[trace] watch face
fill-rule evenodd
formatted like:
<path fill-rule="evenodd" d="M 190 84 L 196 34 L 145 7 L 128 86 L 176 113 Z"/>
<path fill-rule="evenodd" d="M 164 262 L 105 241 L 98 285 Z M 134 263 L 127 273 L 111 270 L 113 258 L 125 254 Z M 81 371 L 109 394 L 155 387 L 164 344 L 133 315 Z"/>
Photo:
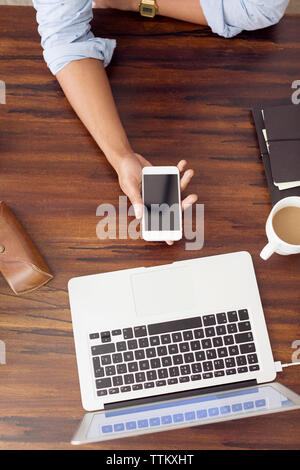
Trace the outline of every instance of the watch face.
<path fill-rule="evenodd" d="M 154 17 L 156 13 L 156 10 L 154 6 L 148 5 L 150 6 L 141 5 L 140 9 L 140 13 L 144 16 L 150 17 Z"/>

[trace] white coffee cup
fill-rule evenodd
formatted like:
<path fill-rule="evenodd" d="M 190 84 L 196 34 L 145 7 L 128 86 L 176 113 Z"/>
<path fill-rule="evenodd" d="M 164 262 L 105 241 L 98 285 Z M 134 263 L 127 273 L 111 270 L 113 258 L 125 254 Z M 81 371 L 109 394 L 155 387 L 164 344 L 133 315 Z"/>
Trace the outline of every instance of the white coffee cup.
<path fill-rule="evenodd" d="M 273 253 L 277 253 L 281 255 L 287 255 L 300 253 L 300 245 L 296 245 L 287 243 L 280 239 L 274 230 L 273 224 L 273 220 L 274 216 L 277 212 L 283 208 L 288 207 L 300 207 L 300 197 L 295 196 L 291 196 L 283 199 L 276 203 L 269 215 L 266 224 L 266 232 L 268 240 L 268 244 L 264 247 L 260 254 L 262 259 L 267 260 Z"/>

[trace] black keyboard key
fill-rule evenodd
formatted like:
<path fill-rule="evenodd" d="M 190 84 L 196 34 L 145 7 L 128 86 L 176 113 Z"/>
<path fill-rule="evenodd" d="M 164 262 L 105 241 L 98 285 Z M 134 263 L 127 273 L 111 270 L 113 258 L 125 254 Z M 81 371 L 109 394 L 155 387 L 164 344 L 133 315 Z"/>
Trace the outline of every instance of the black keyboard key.
<path fill-rule="evenodd" d="M 123 335 L 124 339 L 129 339 L 133 338 L 133 329 L 131 328 L 127 328 L 123 329 Z"/>
<path fill-rule="evenodd" d="M 202 376 L 203 379 L 208 379 L 213 378 L 213 373 L 211 372 L 205 372 L 207 373 L 203 373 Z"/>
<path fill-rule="evenodd" d="M 144 382 L 146 379 L 145 373 L 143 372 L 137 372 L 139 373 L 135 373 L 135 381 L 138 382 Z"/>
<path fill-rule="evenodd" d="M 147 329 L 145 325 L 141 326 L 134 327 L 134 336 L 137 338 L 144 337 L 142 336 L 147 336 Z"/>
<path fill-rule="evenodd" d="M 247 373 L 248 371 L 248 367 L 244 367 L 246 366 L 237 368 L 237 372 L 240 373 Z"/>
<path fill-rule="evenodd" d="M 110 378 L 106 377 L 108 378 L 97 379 L 96 382 L 96 388 L 99 389 L 111 387 L 112 383 L 111 382 L 111 378 Z"/>
<path fill-rule="evenodd" d="M 238 326 L 239 332 L 243 332 L 251 330 L 251 326 L 249 321 L 244 321 L 246 322 L 242 322 L 238 323 Z"/>
<path fill-rule="evenodd" d="M 145 382 L 144 384 L 144 388 L 146 389 L 153 388 L 154 386 L 154 382 Z"/>
<path fill-rule="evenodd" d="M 97 378 L 103 377 L 105 375 L 104 372 L 104 368 L 101 367 L 97 369 L 94 369 L 94 376 Z"/>
<path fill-rule="evenodd" d="M 132 385 L 132 390 L 134 391 L 142 389 L 143 385 L 142 387 L 142 384 L 138 383 L 140 384 L 136 384 Z"/>
<path fill-rule="evenodd" d="M 168 354 L 167 347 L 165 346 L 161 346 L 157 347 L 157 352 L 158 356 L 164 356 Z"/>
<path fill-rule="evenodd" d="M 162 335 L 161 338 L 161 343 L 164 344 L 169 344 L 171 341 L 171 336 L 168 334 L 164 334 L 166 335 Z"/>
<path fill-rule="evenodd" d="M 213 370 L 213 365 L 212 361 L 205 361 L 202 363 L 203 371 L 206 372 Z"/>
<path fill-rule="evenodd" d="M 141 348 L 145 348 L 149 347 L 149 341 L 147 337 L 143 337 L 145 338 L 140 338 L 138 341 L 140 349 Z"/>
<path fill-rule="evenodd" d="M 131 391 L 131 387 L 129 386 L 123 386 L 120 388 L 121 392 L 127 392 Z"/>
<path fill-rule="evenodd" d="M 158 386 L 165 386 L 166 385 L 166 381 L 164 380 L 158 380 L 160 381 L 156 381 L 155 385 Z"/>
<path fill-rule="evenodd" d="M 107 395 L 107 390 L 105 389 L 101 389 L 97 391 L 97 396 L 100 396 Z"/>
<path fill-rule="evenodd" d="M 121 335 L 121 329 L 114 329 L 116 330 L 112 330 L 112 336 L 116 336 Z"/>
<path fill-rule="evenodd" d="M 231 311 L 227 312 L 227 317 L 229 322 L 237 322 L 238 320 L 238 315 L 236 311 Z"/>
<path fill-rule="evenodd" d="M 242 310 L 238 310 L 239 318 L 240 321 L 248 320 L 249 318 L 248 312 L 247 309 L 240 309 Z"/>
<path fill-rule="evenodd" d="M 225 374 L 224 370 L 219 370 L 214 372 L 214 377 L 220 377 L 225 375 Z"/>
<path fill-rule="evenodd" d="M 144 361 L 139 361 L 139 367 L 141 371 L 144 370 L 146 370 L 150 368 L 150 365 L 148 360 L 142 360 Z"/>
<path fill-rule="evenodd" d="M 259 365 L 257 364 L 253 365 L 250 365 L 249 367 L 249 371 L 256 371 L 260 369 Z"/>
<path fill-rule="evenodd" d="M 101 358 L 101 360 L 102 366 L 106 365 L 110 365 L 112 361 L 112 357 L 109 355 L 103 355 Z"/>
<path fill-rule="evenodd" d="M 101 366 L 100 362 L 100 358 L 96 356 L 94 357 L 93 358 L 93 365 L 94 369 L 99 369 Z"/>
<path fill-rule="evenodd" d="M 216 319 L 215 315 L 207 315 L 202 317 L 204 327 L 205 326 L 214 326 L 216 323 Z"/>
<path fill-rule="evenodd" d="M 178 345 L 176 344 L 172 344 L 168 346 L 168 350 L 169 354 L 177 354 L 179 352 L 178 349 Z"/>
<path fill-rule="evenodd" d="M 206 339 L 201 340 L 201 344 L 203 349 L 211 349 L 212 347 L 212 343 L 210 338 Z"/>
<path fill-rule="evenodd" d="M 231 368 L 236 366 L 235 359 L 233 357 L 229 357 L 225 359 L 225 364 L 227 368 Z"/>
<path fill-rule="evenodd" d="M 222 347 L 224 348 L 219 348 L 217 349 L 218 357 L 220 358 L 228 356 L 228 351 L 226 347 Z"/>
<path fill-rule="evenodd" d="M 244 344 L 240 345 L 240 353 L 243 354 L 254 353 L 256 350 L 254 343 L 250 343 L 248 344 Z"/>
<path fill-rule="evenodd" d="M 195 375 L 191 375 L 191 380 L 194 381 L 201 380 L 201 374 L 193 374 Z"/>
<path fill-rule="evenodd" d="M 138 345 L 137 340 L 133 339 L 132 340 L 128 340 L 127 343 L 127 347 L 129 350 L 133 350 L 138 348 Z"/>
<path fill-rule="evenodd" d="M 137 360 L 141 360 L 145 358 L 145 353 L 143 349 L 138 349 L 140 350 L 136 350 L 134 351 L 135 359 Z"/>
<path fill-rule="evenodd" d="M 232 375 L 236 374 L 236 369 L 226 369 L 226 375 Z"/>
<path fill-rule="evenodd" d="M 219 313 L 216 315 L 217 321 L 218 324 L 222 324 L 227 323 L 226 313 L 224 311 L 223 313 Z"/>
<path fill-rule="evenodd" d="M 116 371 L 115 366 L 106 366 L 105 368 L 105 372 L 106 376 L 109 376 L 116 375 Z"/>
<path fill-rule="evenodd" d="M 167 381 L 169 386 L 170 385 L 176 384 L 178 383 L 178 379 L 176 378 L 171 378 Z"/>
<path fill-rule="evenodd" d="M 193 338 L 193 333 L 190 329 L 189 331 L 184 331 L 183 334 L 183 338 L 185 341 L 192 340 Z"/>
<path fill-rule="evenodd" d="M 199 351 L 195 352 L 195 361 L 202 361 L 206 359 L 205 354 L 205 352 L 203 351 Z"/>
<path fill-rule="evenodd" d="M 179 382 L 182 383 L 189 382 L 190 378 L 187 376 L 182 376 L 179 378 Z"/>
<path fill-rule="evenodd" d="M 114 343 L 109 343 L 100 345 L 94 346 L 92 346 L 91 351 L 93 356 L 96 355 L 100 355 L 107 354 L 115 352 L 115 347 Z"/>
<path fill-rule="evenodd" d="M 134 372 L 138 371 L 138 363 L 136 362 L 129 362 L 128 365 L 128 372 Z M 123 365 L 126 367 L 126 364 Z"/>
<path fill-rule="evenodd" d="M 237 344 L 244 343 L 248 342 L 253 341 L 253 336 L 251 332 L 247 332 L 249 333 L 243 333 L 235 334 L 235 341 Z"/>
<path fill-rule="evenodd" d="M 150 345 L 153 346 L 158 346 L 160 344 L 160 340 L 159 336 L 154 336 L 150 338 Z"/>
<path fill-rule="evenodd" d="M 128 352 L 124 352 L 123 355 L 124 361 L 129 362 L 129 361 L 133 361 L 134 359 L 134 355 L 132 351 L 126 351 Z"/>
<path fill-rule="evenodd" d="M 155 358 L 150 360 L 150 364 L 151 368 L 156 369 L 156 368 L 160 368 L 161 366 L 161 362 L 159 358 Z"/>
<path fill-rule="evenodd" d="M 228 346 L 234 344 L 234 337 L 232 335 L 228 335 L 223 337 L 224 343 L 224 345 Z"/>
<path fill-rule="evenodd" d="M 228 334 L 232 334 L 237 333 L 237 327 L 235 323 L 231 323 L 227 325 L 227 330 Z"/>
<path fill-rule="evenodd" d="M 215 347 L 219 347 L 223 346 L 223 341 L 222 337 L 217 337 L 213 338 L 213 346 Z"/>
<path fill-rule="evenodd" d="M 91 339 L 98 339 L 100 335 L 98 334 L 100 333 L 92 333 L 94 334 L 90 334 L 89 337 Z"/>
<path fill-rule="evenodd" d="M 236 362 L 238 366 L 243 366 L 247 364 L 246 356 L 239 356 L 237 357 L 236 358 Z"/>
<path fill-rule="evenodd" d="M 111 338 L 110 331 L 104 331 L 106 332 L 101 332 L 101 337 L 102 343 L 104 343 L 111 342 Z"/>
<path fill-rule="evenodd" d="M 227 334 L 226 327 L 225 325 L 218 325 L 216 328 L 216 332 L 218 336 L 224 335 Z"/>
<path fill-rule="evenodd" d="M 258 359 L 256 354 L 249 354 L 247 357 L 248 360 L 248 364 L 254 364 L 258 363 Z"/>
<path fill-rule="evenodd" d="M 180 343 L 179 346 L 180 352 L 188 352 L 190 351 L 190 347 L 188 342 L 182 342 L 184 343 Z"/>
<path fill-rule="evenodd" d="M 162 369 L 160 369 L 156 372 L 158 372 L 158 376 L 160 379 L 167 378 L 168 376 L 168 369 L 164 368 Z"/>
<path fill-rule="evenodd" d="M 175 365 L 179 365 L 183 363 L 183 358 L 181 354 L 177 354 L 179 355 L 174 355 L 173 358 L 173 364 Z"/>
<path fill-rule="evenodd" d="M 149 370 L 151 371 L 147 371 L 146 374 L 147 380 L 152 381 L 152 380 L 156 380 L 157 378 L 157 374 L 155 370 Z"/>
<path fill-rule="evenodd" d="M 196 328 L 202 326 L 200 317 L 195 317 L 191 318 L 186 318 L 181 320 L 177 320 L 159 323 L 148 325 L 149 335 L 152 335 L 168 333 L 174 331 L 186 330 Z"/>
<path fill-rule="evenodd" d="M 217 359 L 219 360 L 215 360 L 214 363 L 214 367 L 216 370 L 223 369 L 224 369 L 225 366 L 224 363 L 223 359 Z"/>
<path fill-rule="evenodd" d="M 201 327 L 201 329 L 198 329 L 194 330 L 194 338 L 196 339 L 200 339 L 204 338 L 205 334 L 204 336 L 204 331 Z"/>
<path fill-rule="evenodd" d="M 180 366 L 180 371 L 181 375 L 190 375 L 191 373 L 190 365 L 186 364 L 188 365 L 184 365 Z M 195 371 L 198 372 L 200 371 Z"/>
<path fill-rule="evenodd" d="M 150 348 L 146 349 L 146 356 L 147 358 L 151 358 L 156 357 L 156 349 L 154 348 Z"/>
<path fill-rule="evenodd" d="M 184 362 L 186 363 L 190 363 L 195 362 L 194 354 L 191 351 L 190 353 L 186 353 L 182 356 L 184 356 Z"/>
<path fill-rule="evenodd" d="M 215 359 L 217 356 L 216 350 L 214 349 L 210 349 L 212 350 L 207 350 L 206 353 L 206 357 L 208 360 Z"/>
<path fill-rule="evenodd" d="M 113 388 L 109 389 L 109 394 L 114 394 L 119 393 L 119 388 Z"/>
<path fill-rule="evenodd" d="M 122 376 L 114 376 L 113 379 L 113 384 L 114 386 L 118 386 L 123 385 L 123 380 Z"/>
<path fill-rule="evenodd" d="M 134 375 L 132 374 L 128 374 L 124 375 L 124 381 L 125 385 L 131 384 L 134 383 L 135 379 L 134 381 Z"/>
<path fill-rule="evenodd" d="M 179 332 L 175 332 L 177 333 L 173 333 L 172 336 L 171 334 L 173 342 L 181 342 L 182 340 L 182 334 Z"/>
<path fill-rule="evenodd" d="M 213 327 L 207 327 L 209 328 L 205 328 L 205 333 L 206 337 L 214 337 L 215 335 L 215 328 Z"/>
<path fill-rule="evenodd" d="M 118 364 L 116 367 L 117 374 L 122 374 L 127 373 L 127 368 L 126 364 L 122 363 L 123 364 Z M 128 366 L 130 365 L 129 363 Z"/>
<path fill-rule="evenodd" d="M 229 355 L 234 356 L 239 354 L 239 350 L 238 346 L 234 345 L 235 346 L 229 346 L 228 349 Z"/>
<path fill-rule="evenodd" d="M 170 377 L 174 377 L 180 375 L 179 369 L 176 365 L 175 367 L 170 367 L 169 370 L 169 375 Z"/>
<path fill-rule="evenodd" d="M 161 362 L 163 367 L 166 367 L 172 365 L 172 361 L 171 357 L 167 356 L 162 358 L 161 357 Z"/>
<path fill-rule="evenodd" d="M 194 363 L 196 364 L 192 364 L 191 369 L 192 367 L 192 372 L 195 374 L 200 373 L 202 372 L 202 368 L 201 363 Z"/>
<path fill-rule="evenodd" d="M 112 360 L 115 365 L 115 363 L 119 363 L 123 362 L 122 354 L 120 353 L 114 353 L 116 354 L 112 354 Z"/>
<path fill-rule="evenodd" d="M 197 341 L 191 341 L 191 350 L 193 351 L 200 350 L 201 348 L 201 346 L 200 341 L 196 340 Z"/>
<path fill-rule="evenodd" d="M 118 342 L 116 343 L 117 351 L 125 351 L 127 349 L 127 345 L 125 341 L 120 341 L 122 342 Z"/>

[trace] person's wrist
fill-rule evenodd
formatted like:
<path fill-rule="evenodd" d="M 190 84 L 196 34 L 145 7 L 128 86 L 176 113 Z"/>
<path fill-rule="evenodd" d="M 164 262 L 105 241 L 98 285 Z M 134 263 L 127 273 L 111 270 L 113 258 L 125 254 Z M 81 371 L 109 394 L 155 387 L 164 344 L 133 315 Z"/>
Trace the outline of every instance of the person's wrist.
<path fill-rule="evenodd" d="M 125 160 L 129 158 L 134 158 L 135 156 L 135 152 L 131 149 L 127 149 L 120 152 L 115 153 L 111 153 L 108 155 L 106 154 L 107 159 L 115 170 L 118 175 L 120 174 L 120 171 L 122 167 Z"/>
<path fill-rule="evenodd" d="M 137 12 L 139 11 L 140 1 L 142 0 L 129 0 L 130 2 L 130 10 L 133 11 Z"/>

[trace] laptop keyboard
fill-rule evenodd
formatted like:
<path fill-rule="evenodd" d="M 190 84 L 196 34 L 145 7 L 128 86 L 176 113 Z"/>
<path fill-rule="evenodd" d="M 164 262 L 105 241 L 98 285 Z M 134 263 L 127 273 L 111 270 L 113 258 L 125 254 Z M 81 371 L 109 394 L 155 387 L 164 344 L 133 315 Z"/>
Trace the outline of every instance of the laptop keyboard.
<path fill-rule="evenodd" d="M 247 308 L 235 311 L 231 311 L 171 321 L 94 333 L 89 335 L 97 395 L 120 394 L 133 391 L 156 388 L 183 383 L 241 374 L 259 370 L 259 365 Z"/>

